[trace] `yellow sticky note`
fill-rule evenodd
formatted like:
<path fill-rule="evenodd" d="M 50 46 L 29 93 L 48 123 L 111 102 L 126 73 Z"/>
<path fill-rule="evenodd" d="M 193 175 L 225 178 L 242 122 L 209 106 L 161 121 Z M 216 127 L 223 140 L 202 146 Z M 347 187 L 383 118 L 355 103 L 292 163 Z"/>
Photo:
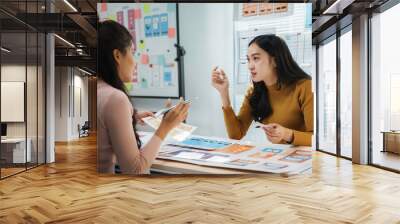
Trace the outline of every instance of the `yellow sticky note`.
<path fill-rule="evenodd" d="M 131 91 L 133 88 L 133 87 L 132 83 L 128 82 L 124 83 L 125 85 L 125 87 L 127 91 Z"/>
<path fill-rule="evenodd" d="M 150 5 L 145 3 L 143 6 L 143 10 L 144 14 L 146 14 L 150 13 Z"/>
<path fill-rule="evenodd" d="M 144 41 L 140 41 L 139 44 L 139 49 L 143 50 L 144 48 L 145 50 L 145 45 Z"/>

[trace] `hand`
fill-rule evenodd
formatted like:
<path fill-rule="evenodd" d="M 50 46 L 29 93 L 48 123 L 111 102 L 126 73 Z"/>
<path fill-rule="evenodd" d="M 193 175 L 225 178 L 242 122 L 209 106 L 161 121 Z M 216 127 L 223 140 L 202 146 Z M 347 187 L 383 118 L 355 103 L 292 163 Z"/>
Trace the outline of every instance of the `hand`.
<path fill-rule="evenodd" d="M 227 95 L 229 90 L 229 81 L 226 75 L 222 69 L 218 69 L 218 67 L 215 67 L 212 71 L 212 85 L 221 95 L 223 94 Z"/>
<path fill-rule="evenodd" d="M 165 103 L 165 108 L 170 108 L 172 106 L 172 102 L 170 98 L 166 100 Z"/>
<path fill-rule="evenodd" d="M 154 113 L 149 111 L 144 111 L 142 112 L 137 112 L 135 116 L 135 118 L 140 125 L 144 125 L 145 124 L 143 120 L 143 118 L 150 117 L 154 117 Z"/>
<path fill-rule="evenodd" d="M 286 142 L 292 142 L 293 140 L 293 130 L 286 128 L 280 125 L 275 123 L 273 123 L 266 125 L 262 126 L 262 127 L 265 132 L 267 136 L 268 140 L 275 144 L 279 144 L 282 143 L 282 140 Z"/>
<path fill-rule="evenodd" d="M 187 118 L 188 112 L 190 105 L 191 104 L 185 104 L 181 101 L 177 106 L 165 114 L 162 120 L 159 128 L 157 129 L 156 134 L 158 136 L 162 139 L 164 139 L 167 134 L 174 128 L 177 126 Z"/>

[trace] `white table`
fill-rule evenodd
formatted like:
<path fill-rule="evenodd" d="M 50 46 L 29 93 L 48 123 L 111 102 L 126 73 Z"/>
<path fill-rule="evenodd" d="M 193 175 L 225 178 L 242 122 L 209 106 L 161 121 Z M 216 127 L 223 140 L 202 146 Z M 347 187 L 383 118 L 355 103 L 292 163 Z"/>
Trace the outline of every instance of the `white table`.
<path fill-rule="evenodd" d="M 31 145 L 32 143 L 30 138 L 27 138 L 25 142 L 25 138 L 7 138 L 5 139 L 1 139 L 1 150 L 2 158 L 4 158 L 4 154 L 11 154 L 12 152 L 12 161 L 9 160 L 6 162 L 19 163 L 31 162 Z M 27 145 L 26 150 L 25 152 L 25 145 Z"/>

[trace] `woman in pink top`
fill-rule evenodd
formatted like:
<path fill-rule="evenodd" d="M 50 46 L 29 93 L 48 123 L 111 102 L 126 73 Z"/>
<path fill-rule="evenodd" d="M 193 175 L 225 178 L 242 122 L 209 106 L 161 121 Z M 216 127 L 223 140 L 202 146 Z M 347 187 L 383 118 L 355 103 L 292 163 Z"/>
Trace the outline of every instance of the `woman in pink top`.
<path fill-rule="evenodd" d="M 128 97 L 124 86 L 124 82 L 131 82 L 136 71 L 136 63 L 133 56 L 134 47 L 130 33 L 121 25 L 113 21 L 106 21 L 99 24 L 98 39 L 98 66 L 97 97 L 97 119 L 98 125 L 97 144 L 98 150 L 97 161 L 98 171 L 102 173 L 115 173 L 115 164 L 118 163 L 123 174 L 140 174 L 149 173 L 149 169 L 157 155 L 161 144 L 169 131 L 186 119 L 188 113 L 189 105 L 180 103 L 177 107 L 172 110 L 165 115 L 159 127 L 148 143 L 142 147 L 139 137 L 135 130 L 136 120 L 142 118 L 144 114 L 138 114 L 134 109 Z"/>

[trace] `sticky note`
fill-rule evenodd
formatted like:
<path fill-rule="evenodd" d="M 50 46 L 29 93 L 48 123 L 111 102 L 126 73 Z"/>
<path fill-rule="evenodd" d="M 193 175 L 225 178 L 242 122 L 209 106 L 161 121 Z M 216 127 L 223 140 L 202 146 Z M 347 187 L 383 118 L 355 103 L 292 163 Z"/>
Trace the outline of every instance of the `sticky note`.
<path fill-rule="evenodd" d="M 125 85 L 125 87 L 127 91 L 131 91 L 133 88 L 133 86 L 131 82 L 124 83 Z"/>
<path fill-rule="evenodd" d="M 168 3 L 167 6 L 167 11 L 170 12 L 175 12 L 176 10 L 176 4 L 174 3 Z"/>
<path fill-rule="evenodd" d="M 140 19 L 141 17 L 141 9 L 135 9 L 134 12 L 134 19 Z"/>
<path fill-rule="evenodd" d="M 115 14 L 113 15 L 111 15 L 107 18 L 110 20 L 117 21 L 117 19 L 115 18 L 117 18 Z"/>
<path fill-rule="evenodd" d="M 107 11 L 107 3 L 101 3 L 101 12 Z"/>
<path fill-rule="evenodd" d="M 150 12 L 150 5 L 146 3 L 143 5 L 143 10 L 144 14 L 149 14 Z"/>
<path fill-rule="evenodd" d="M 146 54 L 142 54 L 141 57 L 141 63 L 144 64 L 148 64 L 149 62 L 149 56 Z"/>
<path fill-rule="evenodd" d="M 118 13 L 117 11 L 117 22 L 121 24 L 122 25 L 124 25 L 124 15 L 123 11 L 119 11 Z"/>
<path fill-rule="evenodd" d="M 139 49 L 143 50 L 144 48 L 145 50 L 145 44 L 144 40 L 140 40 L 139 43 Z"/>
<path fill-rule="evenodd" d="M 176 33 L 176 29 L 174 28 L 169 28 L 168 31 L 168 37 L 171 38 L 175 38 Z"/>
<path fill-rule="evenodd" d="M 163 55 L 159 55 L 158 58 L 158 64 L 162 66 L 166 65 L 165 64 L 165 56 Z"/>

